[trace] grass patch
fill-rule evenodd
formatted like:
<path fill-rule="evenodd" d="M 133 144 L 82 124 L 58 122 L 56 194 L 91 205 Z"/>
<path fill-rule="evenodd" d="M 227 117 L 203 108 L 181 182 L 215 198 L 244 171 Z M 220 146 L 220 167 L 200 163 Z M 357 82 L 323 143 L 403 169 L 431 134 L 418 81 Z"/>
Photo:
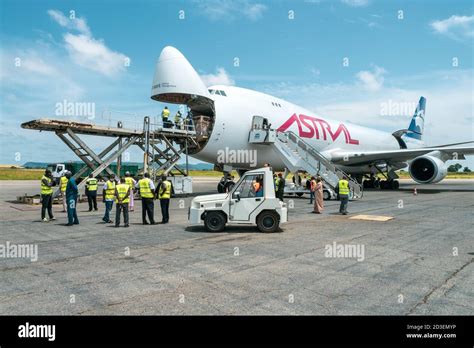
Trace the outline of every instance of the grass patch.
<path fill-rule="evenodd" d="M 44 173 L 44 169 L 32 169 L 12 168 L 0 168 L 0 180 L 40 180 Z"/>

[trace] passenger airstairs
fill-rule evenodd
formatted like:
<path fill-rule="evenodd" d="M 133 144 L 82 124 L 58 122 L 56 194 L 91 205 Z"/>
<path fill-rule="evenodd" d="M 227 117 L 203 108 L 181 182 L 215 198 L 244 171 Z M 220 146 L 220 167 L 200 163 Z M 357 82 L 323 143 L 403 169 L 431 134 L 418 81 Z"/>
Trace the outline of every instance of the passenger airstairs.
<path fill-rule="evenodd" d="M 280 154 L 285 165 L 289 171 L 295 173 L 299 171 L 304 171 L 312 175 L 318 175 L 322 177 L 324 181 L 325 188 L 332 191 L 334 193 L 339 181 L 344 175 L 349 178 L 350 199 L 360 199 L 363 195 L 363 186 L 350 177 L 336 166 L 313 147 L 291 131 L 281 132 L 271 129 L 258 129 L 253 128 L 250 133 L 249 142 L 253 143 L 268 144 L 272 145 L 276 152 Z"/>

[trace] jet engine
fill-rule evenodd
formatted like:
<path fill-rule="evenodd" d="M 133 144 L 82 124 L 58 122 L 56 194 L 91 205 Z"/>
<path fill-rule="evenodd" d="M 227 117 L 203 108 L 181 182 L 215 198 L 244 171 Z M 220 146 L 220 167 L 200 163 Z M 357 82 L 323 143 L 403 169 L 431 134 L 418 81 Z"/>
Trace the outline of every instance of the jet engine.
<path fill-rule="evenodd" d="M 436 183 L 442 180 L 446 177 L 447 173 L 447 167 L 446 163 L 439 159 L 439 158 L 427 155 L 426 155 L 415 158 L 410 164 L 409 169 L 409 173 L 413 180 L 419 183 L 427 184 L 428 183 Z"/>

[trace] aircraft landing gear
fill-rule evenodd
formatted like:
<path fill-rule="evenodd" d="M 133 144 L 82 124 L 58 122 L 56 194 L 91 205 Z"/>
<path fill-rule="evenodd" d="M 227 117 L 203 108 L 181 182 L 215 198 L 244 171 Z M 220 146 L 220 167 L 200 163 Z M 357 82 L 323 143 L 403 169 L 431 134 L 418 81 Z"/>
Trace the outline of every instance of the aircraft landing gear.
<path fill-rule="evenodd" d="M 235 185 L 234 178 L 230 173 L 226 172 L 224 172 L 224 176 L 221 179 L 217 186 L 217 189 L 218 193 L 225 193 L 231 191 L 234 185 Z"/>
<path fill-rule="evenodd" d="M 399 187 L 399 181 L 397 180 L 383 180 L 381 181 L 380 182 L 380 187 L 381 189 L 390 190 L 397 190 Z"/>
<path fill-rule="evenodd" d="M 376 188 L 376 189 L 380 188 L 380 180 L 377 178 L 372 178 L 363 181 L 363 187 L 366 188 Z"/>

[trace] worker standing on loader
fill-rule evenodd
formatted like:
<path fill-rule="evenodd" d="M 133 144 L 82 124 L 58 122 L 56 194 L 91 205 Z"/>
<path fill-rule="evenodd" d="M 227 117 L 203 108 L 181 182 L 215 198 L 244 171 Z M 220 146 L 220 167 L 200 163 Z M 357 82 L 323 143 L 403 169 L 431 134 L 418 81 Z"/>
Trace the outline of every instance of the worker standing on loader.
<path fill-rule="evenodd" d="M 166 175 L 162 175 L 161 180 L 161 182 L 158 191 L 162 216 L 162 224 L 164 224 L 168 223 L 169 219 L 169 207 L 172 189 L 172 185 L 170 181 L 168 181 Z"/>
<path fill-rule="evenodd" d="M 181 129 L 182 119 L 182 115 L 180 111 L 178 110 L 175 115 L 174 120 L 176 130 L 177 129 Z"/>
<path fill-rule="evenodd" d="M 163 128 L 170 128 L 169 126 L 169 122 L 168 117 L 169 119 L 170 112 L 167 106 L 166 105 L 162 111 L 161 116 L 162 116 Z"/>
<path fill-rule="evenodd" d="M 94 207 L 94 211 L 98 211 L 97 202 L 97 196 L 98 182 L 96 178 L 94 178 L 92 174 L 90 174 L 85 183 L 86 193 L 89 208 L 88 211 L 90 212 Z"/>
<path fill-rule="evenodd" d="M 116 185 L 115 190 L 116 213 L 115 220 L 115 227 L 120 227 L 120 222 L 121 212 L 123 212 L 124 218 L 124 227 L 129 227 L 129 213 L 128 215 L 129 198 L 131 193 L 131 189 L 129 185 L 125 181 L 126 178 L 123 178 L 122 182 Z"/>
<path fill-rule="evenodd" d="M 347 209 L 347 207 L 349 199 L 349 184 L 346 176 L 343 176 L 339 181 L 337 188 L 338 188 L 338 192 L 340 201 L 341 201 L 340 206 L 339 213 L 343 215 L 347 215 L 348 214 Z"/>
<path fill-rule="evenodd" d="M 68 179 L 66 190 L 67 208 L 68 222 L 66 226 L 71 226 L 79 224 L 77 213 L 77 208 L 78 188 L 74 178 L 72 178 L 72 173 L 67 170 L 66 175 L 67 181 Z"/>
<path fill-rule="evenodd" d="M 154 200 L 153 202 L 154 196 L 155 186 L 148 173 L 145 173 L 143 178 L 138 181 L 137 186 L 139 189 L 142 202 L 142 223 L 145 225 L 150 224 L 155 225 L 154 214 Z M 146 219 L 147 214 L 150 222 L 148 223 Z"/>
<path fill-rule="evenodd" d="M 41 182 L 41 199 L 42 203 L 41 216 L 42 222 L 54 221 L 55 219 L 53 215 L 52 208 L 52 200 L 53 200 L 52 196 L 53 192 L 52 188 L 54 185 L 52 174 L 50 170 L 46 168 L 45 173 L 42 177 Z M 46 217 L 46 209 L 48 212 L 49 220 Z"/>
<path fill-rule="evenodd" d="M 65 212 L 67 211 L 66 192 L 66 187 L 68 180 L 65 175 L 65 173 L 61 176 L 60 181 L 60 190 L 63 207 L 63 212 Z"/>
<path fill-rule="evenodd" d="M 111 174 L 109 178 L 104 185 L 103 190 L 103 201 L 105 204 L 105 211 L 104 216 L 102 220 L 106 223 L 112 223 L 112 220 L 110 218 L 110 213 L 113 207 L 113 205 L 115 197 L 115 185 L 116 187 L 115 179 L 115 175 Z"/>
<path fill-rule="evenodd" d="M 134 190 L 137 183 L 135 179 L 132 177 L 130 172 L 128 170 L 125 174 L 125 184 L 129 185 L 130 189 L 129 200 L 129 211 L 132 212 L 134 211 Z"/>

